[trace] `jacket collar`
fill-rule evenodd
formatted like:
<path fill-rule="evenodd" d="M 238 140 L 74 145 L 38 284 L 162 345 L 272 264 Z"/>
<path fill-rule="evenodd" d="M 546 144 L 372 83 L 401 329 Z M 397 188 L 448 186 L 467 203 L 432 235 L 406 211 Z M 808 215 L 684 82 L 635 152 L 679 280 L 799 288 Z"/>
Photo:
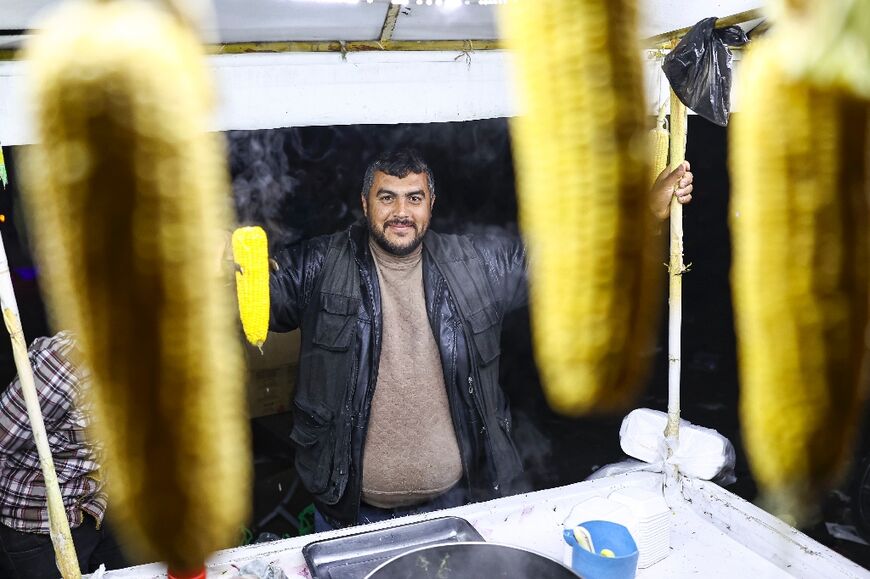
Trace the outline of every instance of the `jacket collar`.
<path fill-rule="evenodd" d="M 351 224 L 348 230 L 348 240 L 351 246 L 352 253 L 359 264 L 367 264 L 371 263 L 370 251 L 368 245 L 368 239 L 369 237 L 368 228 L 364 217 Z"/>

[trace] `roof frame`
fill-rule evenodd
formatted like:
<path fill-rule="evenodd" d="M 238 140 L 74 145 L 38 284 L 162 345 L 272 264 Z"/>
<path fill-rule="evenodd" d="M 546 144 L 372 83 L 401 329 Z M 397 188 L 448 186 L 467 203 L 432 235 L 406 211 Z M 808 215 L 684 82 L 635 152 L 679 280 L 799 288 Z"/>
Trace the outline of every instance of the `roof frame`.
<path fill-rule="evenodd" d="M 658 48 L 663 49 L 672 48 L 693 28 L 690 26 L 659 34 L 645 39 L 641 41 L 642 47 L 653 49 Z M 763 9 L 756 8 L 718 19 L 714 28 L 724 28 L 740 24 L 754 20 L 766 18 Z"/>
<path fill-rule="evenodd" d="M 438 51 L 459 52 L 500 50 L 505 47 L 502 40 L 449 40 L 393 41 L 392 37 L 398 20 L 402 14 L 403 5 L 389 4 L 378 40 L 347 41 L 274 41 L 210 44 L 206 46 L 206 51 L 210 54 L 290 53 L 298 52 L 319 53 L 338 53 L 384 51 Z M 641 47 L 649 49 L 672 49 L 686 33 L 690 31 L 692 27 L 684 27 L 646 38 L 641 41 Z M 764 18 L 763 10 L 757 8 L 717 19 L 716 28 L 722 28 Z M 0 49 L 0 61 L 17 59 L 17 49 Z M 765 21 L 762 26 L 769 26 Z"/>

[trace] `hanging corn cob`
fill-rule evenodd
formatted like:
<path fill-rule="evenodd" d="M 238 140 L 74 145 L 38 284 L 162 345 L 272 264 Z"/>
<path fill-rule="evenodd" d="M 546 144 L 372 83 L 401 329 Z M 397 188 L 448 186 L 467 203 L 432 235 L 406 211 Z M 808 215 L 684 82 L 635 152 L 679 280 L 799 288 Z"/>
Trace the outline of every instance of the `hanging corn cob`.
<path fill-rule="evenodd" d="M 211 551 L 232 545 L 248 514 L 249 461 L 242 365 L 230 294 L 211 255 L 229 224 L 225 154 L 219 135 L 206 132 L 213 103 L 201 48 L 189 30 L 155 4 L 133 0 L 103 1 L 86 0 L 65 5 L 45 23 L 26 52 L 33 88 L 38 136 L 42 144 L 26 158 L 29 209 L 50 309 L 56 324 L 76 331 L 93 378 L 95 435 L 104 445 L 112 519 L 140 558 L 166 560 L 172 570 L 198 569 Z"/>
<path fill-rule="evenodd" d="M 774 48 L 769 49 L 777 52 L 776 60 L 790 79 L 800 78 L 824 90 L 837 90 L 866 100 L 870 99 L 870 6 L 866 0 L 833 0 L 822 2 L 811 0 L 768 0 L 769 11 L 776 24 Z"/>
<path fill-rule="evenodd" d="M 243 227 L 235 230 L 232 235 L 233 256 L 238 268 L 236 272 L 236 288 L 241 321 L 247 339 L 251 344 L 261 348 L 267 338 L 270 310 L 268 245 L 265 231 L 260 227 Z"/>
<path fill-rule="evenodd" d="M 660 107 L 656 120 L 656 124 L 654 128 L 649 131 L 649 141 L 650 153 L 652 161 L 651 166 L 651 176 L 650 183 L 654 183 L 662 172 L 667 167 L 668 161 L 670 141 L 670 135 L 666 125 L 666 103 Z"/>
<path fill-rule="evenodd" d="M 868 102 L 854 97 L 861 92 L 808 74 L 790 72 L 802 67 L 787 63 L 782 44 L 797 41 L 780 36 L 791 29 L 786 21 L 778 22 L 773 36 L 750 50 L 742 65 L 742 108 L 731 127 L 730 150 L 733 199 L 731 222 L 734 253 L 733 282 L 741 377 L 740 414 L 748 456 L 767 508 L 791 521 L 804 522 L 822 492 L 834 486 L 849 456 L 863 397 L 861 370 L 868 313 L 868 135 Z M 818 27 L 825 30 L 825 10 L 841 2 L 819 3 Z M 853 37 L 845 41 L 867 47 L 870 31 L 863 38 Z M 799 42 L 810 45 L 816 40 L 809 27 Z"/>
<path fill-rule="evenodd" d="M 657 300 L 654 259 L 657 249 L 650 234 L 652 224 L 646 201 L 649 173 L 640 55 L 636 26 L 636 5 L 632 0 L 527 0 L 508 3 L 502 10 L 505 38 L 514 52 L 522 114 L 511 123 L 518 174 L 520 224 L 530 255 L 531 310 L 535 353 L 550 404 L 559 411 L 570 414 L 620 409 L 632 400 L 641 382 L 650 350 Z"/>

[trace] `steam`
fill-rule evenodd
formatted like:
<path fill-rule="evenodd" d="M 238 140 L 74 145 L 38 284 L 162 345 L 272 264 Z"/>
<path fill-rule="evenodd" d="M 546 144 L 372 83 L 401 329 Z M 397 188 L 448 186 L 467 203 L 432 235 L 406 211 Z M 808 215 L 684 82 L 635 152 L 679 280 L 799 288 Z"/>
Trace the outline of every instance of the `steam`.
<path fill-rule="evenodd" d="M 227 134 L 230 153 L 230 168 L 234 201 L 239 225 L 260 225 L 266 230 L 271 250 L 300 240 L 303 232 L 294 225 L 289 213 L 300 182 L 291 174 L 287 157 L 284 153 L 284 135 L 281 130 L 264 131 L 234 131 Z"/>
<path fill-rule="evenodd" d="M 485 235 L 516 235 L 516 207 L 508 128 L 506 118 L 458 123 L 303 127 L 255 131 L 235 131 L 227 133 L 234 200 L 239 224 L 260 225 L 268 232 L 271 251 L 303 239 L 340 230 L 362 216 L 360 197 L 363 175 L 368 164 L 381 152 L 410 146 L 420 150 L 435 174 L 437 199 L 432 225 L 434 230 L 446 233 L 477 233 Z"/>

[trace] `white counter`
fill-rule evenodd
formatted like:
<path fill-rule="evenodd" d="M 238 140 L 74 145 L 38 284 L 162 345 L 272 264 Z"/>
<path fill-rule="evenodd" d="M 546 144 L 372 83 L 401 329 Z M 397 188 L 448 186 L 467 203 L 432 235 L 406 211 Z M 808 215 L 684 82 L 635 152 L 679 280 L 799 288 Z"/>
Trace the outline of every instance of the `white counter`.
<path fill-rule="evenodd" d="M 310 578 L 301 551 L 302 547 L 310 541 L 448 515 L 463 517 L 471 523 L 486 540 L 524 547 L 561 560 L 563 551 L 562 524 L 574 505 L 592 496 L 605 497 L 615 490 L 626 487 L 639 487 L 663 493 L 672 513 L 671 555 L 646 569 L 638 569 L 637 579 L 695 577 L 731 579 L 749 577 L 753 579 L 788 577 L 815 579 L 870 578 L 870 571 L 864 569 L 740 498 L 709 482 L 684 478 L 669 489 L 663 488 L 663 474 L 634 472 L 537 492 L 364 526 L 217 552 L 208 562 L 208 577 L 234 577 L 239 567 L 257 558 L 277 563 L 290 578 Z M 151 564 L 107 573 L 105 577 L 112 579 L 165 577 L 165 565 Z"/>

